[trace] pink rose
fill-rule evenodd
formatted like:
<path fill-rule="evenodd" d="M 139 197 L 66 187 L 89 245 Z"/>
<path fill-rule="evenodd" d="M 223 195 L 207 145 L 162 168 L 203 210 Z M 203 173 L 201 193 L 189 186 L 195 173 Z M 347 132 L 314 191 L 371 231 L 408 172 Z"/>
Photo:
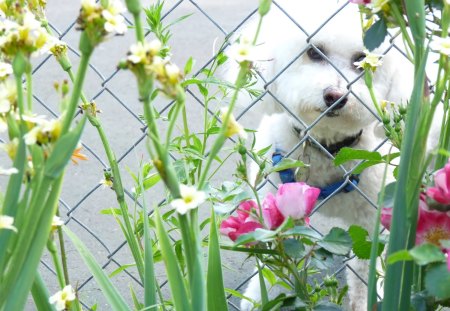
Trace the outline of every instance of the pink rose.
<path fill-rule="evenodd" d="M 253 219 L 251 215 L 251 211 L 256 209 L 257 205 L 254 201 L 248 200 L 250 201 L 245 201 L 240 204 L 237 210 L 238 216 L 231 216 L 227 219 L 222 222 L 220 226 L 220 230 L 221 234 L 226 235 L 233 241 L 236 241 L 237 238 L 243 234 L 252 232 L 258 228 L 262 228 L 261 224 Z"/>
<path fill-rule="evenodd" d="M 295 183 L 288 183 L 280 185 L 277 192 L 276 197 L 276 204 L 280 212 L 285 218 L 290 217 L 294 219 L 302 219 L 309 216 L 315 204 L 320 193 L 320 189 L 313 187 L 311 187 L 305 183 L 301 182 L 297 182 Z"/>
<path fill-rule="evenodd" d="M 436 172 L 434 179 L 435 187 L 431 187 L 427 189 L 426 194 L 430 197 L 439 203 L 447 205 L 450 205 L 450 162 L 445 165 L 444 168 Z"/>
<path fill-rule="evenodd" d="M 392 218 L 392 214 L 393 208 L 387 207 L 389 208 L 383 207 L 381 211 L 381 223 L 387 230 L 391 230 L 390 229 Z"/>
<path fill-rule="evenodd" d="M 268 193 L 265 198 L 262 204 L 262 213 L 264 221 L 266 226 L 271 230 L 278 228 L 283 222 L 285 218 L 280 212 L 276 204 L 276 200 L 275 196 L 271 193 Z"/>

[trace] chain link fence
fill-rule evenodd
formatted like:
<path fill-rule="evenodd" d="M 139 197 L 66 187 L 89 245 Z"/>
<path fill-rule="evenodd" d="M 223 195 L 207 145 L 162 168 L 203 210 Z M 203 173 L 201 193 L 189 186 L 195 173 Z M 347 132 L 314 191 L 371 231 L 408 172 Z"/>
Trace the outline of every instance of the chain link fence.
<path fill-rule="evenodd" d="M 77 234 L 94 254 L 106 272 L 111 273 L 122 267 L 123 271 L 113 276 L 112 280 L 126 298 L 132 301 L 131 286 L 138 296 L 144 291 L 132 264 L 133 260 L 119 226 L 111 215 L 104 215 L 100 211 L 116 206 L 114 193 L 99 184 L 108 165 L 100 140 L 95 130 L 87 124 L 82 140 L 84 151 L 90 160 L 70 167 L 67 172 L 60 202 L 60 212 L 67 226 Z M 125 55 L 129 47 L 134 41 L 133 31 L 129 31 L 125 36 L 114 38 L 102 44 L 93 55 L 84 90 L 90 100 L 94 100 L 102 112 L 100 116 L 113 149 L 117 156 L 123 176 L 129 207 L 135 206 L 132 193 L 133 182 L 127 171 L 137 171 L 140 162 L 148 160 L 145 142 L 145 125 L 140 117 L 141 111 L 135 79 L 129 72 L 116 70 L 116 66 Z M 242 26 L 257 13 L 258 1 L 223 0 L 219 1 L 197 0 L 170 0 L 165 3 L 164 22 L 169 23 L 179 17 L 192 13 L 189 18 L 173 26 L 171 30 L 173 34 L 171 41 L 174 62 L 182 66 L 191 55 L 196 61 L 194 73 L 210 65 L 225 38 L 240 30 Z M 76 69 L 79 54 L 77 50 L 78 33 L 75 20 L 79 9 L 79 2 L 71 0 L 48 1 L 48 17 L 51 27 L 60 39 L 68 43 L 72 60 Z M 57 116 L 59 99 L 49 86 L 55 81 L 61 81 L 66 78 L 56 61 L 49 56 L 37 63 L 34 70 L 35 86 L 34 100 L 41 113 Z M 71 244 L 66 243 L 71 283 L 78 288 L 82 304 L 88 309 L 97 304 L 99 310 L 108 310 L 108 306 L 94 280 Z M 245 255 L 222 251 L 226 287 L 242 291 L 253 273 L 254 264 L 252 260 L 245 261 Z M 284 110 L 302 123 L 276 96 L 269 87 L 285 70 L 269 81 L 264 81 L 264 90 L 259 97 L 236 111 L 237 119 L 247 128 L 256 128 L 260 115 L 254 108 L 264 99 L 270 97 Z M 201 116 L 204 106 L 195 88 L 188 88 L 188 115 L 193 124 L 202 124 Z M 41 270 L 51 292 L 58 290 L 50 284 L 57 284 L 51 261 L 44 256 Z M 165 190 L 158 185 L 147 195 L 147 202 L 157 204 L 163 200 Z M 231 161 L 221 168 L 219 182 L 231 178 L 235 163 Z M 156 264 L 156 275 L 167 296 L 168 290 L 165 285 L 165 271 L 162 264 Z M 309 40 L 315 36 L 334 15 L 324 21 L 316 31 L 309 33 L 302 28 L 301 21 L 293 21 Z M 162 116 L 166 115 L 171 103 L 159 99 L 155 105 Z M 330 274 L 341 275 L 351 258 L 344 258 Z M 229 296 L 229 310 L 239 310 L 239 300 Z M 303 50 L 288 65 L 286 69 L 307 51 Z M 377 207 L 363 192 L 357 189 L 372 205 Z M 343 170 L 343 177 L 348 177 L 352 172 Z M 347 80 L 349 88 L 362 74 L 353 81 Z M 320 145 L 314 138 L 307 136 L 313 143 Z M 284 12 L 286 20 L 290 18 L 289 12 Z M 303 123 L 308 130 L 316 124 L 307 125 Z M 150 1 L 143 1 L 144 6 L 150 5 Z M 274 0 L 273 5 L 283 10 Z M 265 182 L 275 185 L 269 178 Z M 326 200 L 321 202 L 317 208 L 325 204 Z M 295 148 L 301 147 L 302 139 Z M 203 211 L 205 218 L 210 212 Z M 339 68 L 331 64 L 338 72 Z"/>

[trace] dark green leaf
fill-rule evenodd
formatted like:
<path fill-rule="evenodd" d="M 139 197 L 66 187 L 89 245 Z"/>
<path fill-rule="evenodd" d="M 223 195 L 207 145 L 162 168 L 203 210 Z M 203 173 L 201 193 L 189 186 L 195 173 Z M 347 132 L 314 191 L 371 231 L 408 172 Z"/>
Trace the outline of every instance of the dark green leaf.
<path fill-rule="evenodd" d="M 433 244 L 427 243 L 416 246 L 409 251 L 410 254 L 414 260 L 418 265 L 426 265 L 430 263 L 439 262 L 445 261 L 445 256 L 442 252 L 440 248 Z M 450 282 L 449 285 L 450 287 Z"/>
<path fill-rule="evenodd" d="M 425 287 L 431 295 L 435 296 L 439 299 L 446 299 L 450 298 L 450 270 L 449 272 L 446 264 L 438 264 L 431 267 L 426 271 L 425 282 Z"/>
<path fill-rule="evenodd" d="M 328 251 L 334 254 L 342 255 L 346 255 L 351 249 L 352 241 L 349 234 L 344 230 L 340 228 L 334 227 L 322 240 L 318 242 L 318 245 L 322 247 Z"/>
<path fill-rule="evenodd" d="M 322 238 L 320 234 L 308 227 L 304 226 L 297 226 L 293 228 L 283 233 L 282 232 L 282 236 L 305 236 L 314 240 L 318 240 Z"/>
<path fill-rule="evenodd" d="M 367 31 L 364 36 L 363 43 L 364 41 L 364 46 L 370 51 L 371 51 L 380 46 L 383 42 L 388 33 L 387 30 L 387 26 L 384 20 L 385 19 L 380 19 L 371 26 Z"/>
<path fill-rule="evenodd" d="M 283 170 L 307 166 L 301 161 L 295 160 L 288 158 L 283 158 L 277 165 L 270 168 L 267 173 L 269 174 L 274 172 L 278 172 Z"/>
<path fill-rule="evenodd" d="M 303 244 L 299 240 L 290 238 L 292 239 L 287 239 L 283 241 L 283 246 L 286 254 L 292 258 L 302 258 L 305 254 L 305 248 Z"/>

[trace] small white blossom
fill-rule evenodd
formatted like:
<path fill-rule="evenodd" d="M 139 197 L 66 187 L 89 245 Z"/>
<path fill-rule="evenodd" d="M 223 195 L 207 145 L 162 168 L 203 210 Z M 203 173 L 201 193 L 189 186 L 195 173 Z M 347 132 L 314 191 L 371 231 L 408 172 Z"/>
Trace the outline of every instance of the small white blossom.
<path fill-rule="evenodd" d="M 15 103 L 17 98 L 17 92 L 16 85 L 13 79 L 7 79 L 1 83 L 0 84 L 0 113 L 5 113 L 11 110 L 11 105 Z"/>
<path fill-rule="evenodd" d="M 104 28 L 108 33 L 112 33 L 115 32 L 118 34 L 123 34 L 126 32 L 127 28 L 124 17 L 122 15 L 118 14 L 113 14 L 109 11 L 107 10 L 103 10 L 102 12 L 102 16 L 104 17 L 106 21 L 104 27 Z"/>
<path fill-rule="evenodd" d="M 68 285 L 63 288 L 63 290 L 59 291 L 55 294 L 49 298 L 49 300 L 50 304 L 54 304 L 57 311 L 61 311 L 66 309 L 67 303 L 67 302 L 75 300 L 76 296 L 74 291 L 71 285 Z"/>
<path fill-rule="evenodd" d="M 229 117 L 228 121 L 227 128 L 225 135 L 226 137 L 230 137 L 236 134 L 238 134 L 241 138 L 245 139 L 247 138 L 247 134 L 243 127 L 238 123 L 232 114 Z M 221 108 L 221 109 L 220 117 L 223 121 L 228 111 L 228 108 L 223 107 L 225 108 Z"/>
<path fill-rule="evenodd" d="M 437 52 L 441 53 L 441 54 L 449 56 L 450 54 L 450 39 L 448 36 L 447 38 L 435 37 L 430 43 L 430 49 Z"/>
<path fill-rule="evenodd" d="M 113 181 L 110 179 L 103 179 L 98 183 L 101 184 L 103 189 L 110 188 L 114 187 L 113 186 Z"/>
<path fill-rule="evenodd" d="M 61 219 L 60 217 L 55 215 L 52 220 L 52 228 L 56 228 L 61 226 L 65 224 L 64 223 Z"/>
<path fill-rule="evenodd" d="M 181 74 L 180 70 L 177 65 L 176 65 L 172 63 L 168 63 L 165 67 L 166 74 L 169 81 L 170 82 L 174 84 L 176 84 L 179 80 L 181 76 Z"/>
<path fill-rule="evenodd" d="M 109 4 L 107 10 L 113 14 L 116 15 L 123 13 L 127 10 L 126 9 L 122 2 L 118 0 L 109 0 Z"/>
<path fill-rule="evenodd" d="M 14 225 L 13 227 L 14 219 L 14 218 L 10 216 L 4 215 L 0 215 L 0 229 L 6 229 L 11 230 L 15 232 L 17 232 L 17 229 Z"/>
<path fill-rule="evenodd" d="M 143 42 L 138 42 L 135 44 L 131 45 L 130 50 L 130 52 L 127 58 L 129 61 L 135 64 L 141 63 L 145 63 L 147 58 L 148 44 L 147 42 L 141 43 Z"/>
<path fill-rule="evenodd" d="M 230 46 L 230 48 L 226 51 L 226 55 L 230 58 L 233 59 L 239 63 L 245 62 L 246 61 L 251 62 L 256 61 L 256 57 L 255 48 L 251 41 L 250 41 L 248 37 L 242 36 L 241 36 L 239 40 L 239 42 L 237 42 Z"/>
<path fill-rule="evenodd" d="M 13 73 L 13 69 L 10 63 L 0 62 L 0 78 L 4 78 L 7 77 Z"/>
<path fill-rule="evenodd" d="M 181 198 L 175 199 L 171 202 L 172 207 L 180 214 L 186 214 L 188 211 L 196 208 L 205 201 L 206 195 L 203 191 L 199 191 L 194 187 L 181 184 L 180 189 Z"/>
<path fill-rule="evenodd" d="M 41 128 L 38 126 L 36 126 L 29 131 L 29 132 L 24 135 L 24 140 L 26 145 L 32 145 L 36 144 L 38 136 L 41 131 Z"/>
<path fill-rule="evenodd" d="M 363 51 L 365 52 L 366 56 L 362 61 L 356 62 L 353 64 L 359 68 L 366 69 L 374 71 L 376 70 L 376 68 L 382 65 L 382 55 L 375 54 L 371 53 L 367 50 Z"/>

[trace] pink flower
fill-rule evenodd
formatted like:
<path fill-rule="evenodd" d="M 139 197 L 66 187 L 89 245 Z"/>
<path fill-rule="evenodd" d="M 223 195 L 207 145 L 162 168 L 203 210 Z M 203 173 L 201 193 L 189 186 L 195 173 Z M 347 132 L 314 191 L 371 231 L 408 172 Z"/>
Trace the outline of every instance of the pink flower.
<path fill-rule="evenodd" d="M 436 172 L 434 179 L 435 187 L 431 187 L 427 189 L 426 194 L 430 197 L 439 203 L 447 205 L 450 205 L 450 162 L 445 165 L 445 167 L 440 170 Z"/>
<path fill-rule="evenodd" d="M 431 243 L 436 245 L 442 248 L 440 240 L 450 240 L 450 215 L 447 213 L 428 209 L 425 203 L 422 201 L 420 201 L 424 203 L 419 205 L 419 214 L 417 227 L 416 232 L 416 244 Z"/>
<path fill-rule="evenodd" d="M 256 202 L 250 200 L 249 201 L 245 201 L 240 204 L 237 210 L 238 216 L 231 216 L 227 219 L 222 222 L 220 226 L 220 230 L 221 234 L 226 235 L 233 241 L 236 241 L 237 238 L 243 234 L 249 233 L 254 231 L 258 228 L 262 228 L 261 224 L 253 219 L 251 215 L 251 211 L 257 208 Z"/>
<path fill-rule="evenodd" d="M 298 182 L 294 183 L 288 183 L 280 185 L 276 195 L 276 204 L 280 212 L 285 218 L 290 217 L 294 219 L 302 219 L 309 216 L 315 204 L 320 193 L 320 189 L 310 186 L 302 182 Z"/>
<path fill-rule="evenodd" d="M 283 222 L 285 218 L 280 212 L 276 204 L 276 200 L 275 196 L 271 193 L 268 193 L 265 198 L 262 204 L 262 213 L 265 225 L 271 230 L 278 228 Z"/>
<path fill-rule="evenodd" d="M 390 208 L 383 207 L 381 211 L 381 224 L 388 230 L 390 230 L 390 228 L 392 217 L 392 213 L 393 209 L 389 207 Z"/>
<path fill-rule="evenodd" d="M 371 0 L 349 0 L 350 3 L 359 4 L 366 5 L 371 3 Z"/>

